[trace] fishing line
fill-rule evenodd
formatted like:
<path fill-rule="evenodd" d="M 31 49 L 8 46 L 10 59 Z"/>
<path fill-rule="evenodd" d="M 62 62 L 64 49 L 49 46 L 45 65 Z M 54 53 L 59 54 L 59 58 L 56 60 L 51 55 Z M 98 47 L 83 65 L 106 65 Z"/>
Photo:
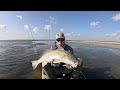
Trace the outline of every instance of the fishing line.
<path fill-rule="evenodd" d="M 27 22 L 29 31 L 30 31 L 33 41 L 34 44 L 37 51 L 37 54 L 40 55 L 39 51 L 36 45 L 35 40 L 33 36 L 31 28 L 28 22 L 27 20 Z M 24 21 L 24 20 L 23 19 L 23 21 Z"/>
<path fill-rule="evenodd" d="M 35 42 L 35 40 L 33 36 L 31 28 L 29 24 L 28 24 L 30 31 L 33 41 L 37 51 L 38 55 L 40 55 L 39 51 Z"/>

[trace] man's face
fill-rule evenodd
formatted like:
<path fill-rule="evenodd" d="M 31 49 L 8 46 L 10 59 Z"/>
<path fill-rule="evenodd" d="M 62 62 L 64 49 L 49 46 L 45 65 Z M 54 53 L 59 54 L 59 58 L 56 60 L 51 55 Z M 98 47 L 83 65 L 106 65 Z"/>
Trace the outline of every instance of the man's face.
<path fill-rule="evenodd" d="M 58 38 L 56 41 L 57 46 L 59 46 L 60 47 L 64 45 L 65 41 L 63 38 Z"/>

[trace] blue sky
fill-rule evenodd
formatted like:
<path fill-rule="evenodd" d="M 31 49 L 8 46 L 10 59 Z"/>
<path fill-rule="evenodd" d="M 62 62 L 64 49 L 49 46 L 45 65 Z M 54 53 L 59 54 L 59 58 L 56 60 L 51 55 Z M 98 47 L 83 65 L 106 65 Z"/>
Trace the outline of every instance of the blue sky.
<path fill-rule="evenodd" d="M 32 39 L 32 36 L 33 34 L 34 39 L 48 39 L 48 31 L 50 31 L 50 39 L 55 39 L 55 34 L 60 31 L 61 31 L 65 34 L 67 41 L 68 39 L 73 40 L 105 40 L 116 41 L 120 41 L 120 11 L 0 11 L 0 40 L 4 40 L 21 39 Z M 32 35 L 31 36 L 31 32 L 29 31 L 32 31 Z"/>

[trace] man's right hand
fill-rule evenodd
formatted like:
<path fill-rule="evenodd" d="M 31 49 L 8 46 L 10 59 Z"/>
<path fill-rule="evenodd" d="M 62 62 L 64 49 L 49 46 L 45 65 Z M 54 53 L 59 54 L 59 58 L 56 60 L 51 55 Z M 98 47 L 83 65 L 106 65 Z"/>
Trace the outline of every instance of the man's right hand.
<path fill-rule="evenodd" d="M 56 59 L 55 59 L 51 62 L 51 66 L 55 67 L 59 67 L 60 63 L 60 60 Z"/>
<path fill-rule="evenodd" d="M 60 63 L 61 61 L 57 59 L 55 59 L 51 62 L 55 64 L 56 63 Z"/>

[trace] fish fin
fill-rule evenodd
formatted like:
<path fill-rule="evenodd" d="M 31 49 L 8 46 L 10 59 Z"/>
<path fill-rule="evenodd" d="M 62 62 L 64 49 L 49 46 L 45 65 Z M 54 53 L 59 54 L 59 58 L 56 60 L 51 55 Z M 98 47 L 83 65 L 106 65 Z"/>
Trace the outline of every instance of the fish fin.
<path fill-rule="evenodd" d="M 38 65 L 37 61 L 31 61 L 33 69 L 33 70 L 36 69 L 36 68 Z"/>
<path fill-rule="evenodd" d="M 43 68 L 46 64 L 47 66 L 47 62 L 43 62 L 42 65 Z"/>

